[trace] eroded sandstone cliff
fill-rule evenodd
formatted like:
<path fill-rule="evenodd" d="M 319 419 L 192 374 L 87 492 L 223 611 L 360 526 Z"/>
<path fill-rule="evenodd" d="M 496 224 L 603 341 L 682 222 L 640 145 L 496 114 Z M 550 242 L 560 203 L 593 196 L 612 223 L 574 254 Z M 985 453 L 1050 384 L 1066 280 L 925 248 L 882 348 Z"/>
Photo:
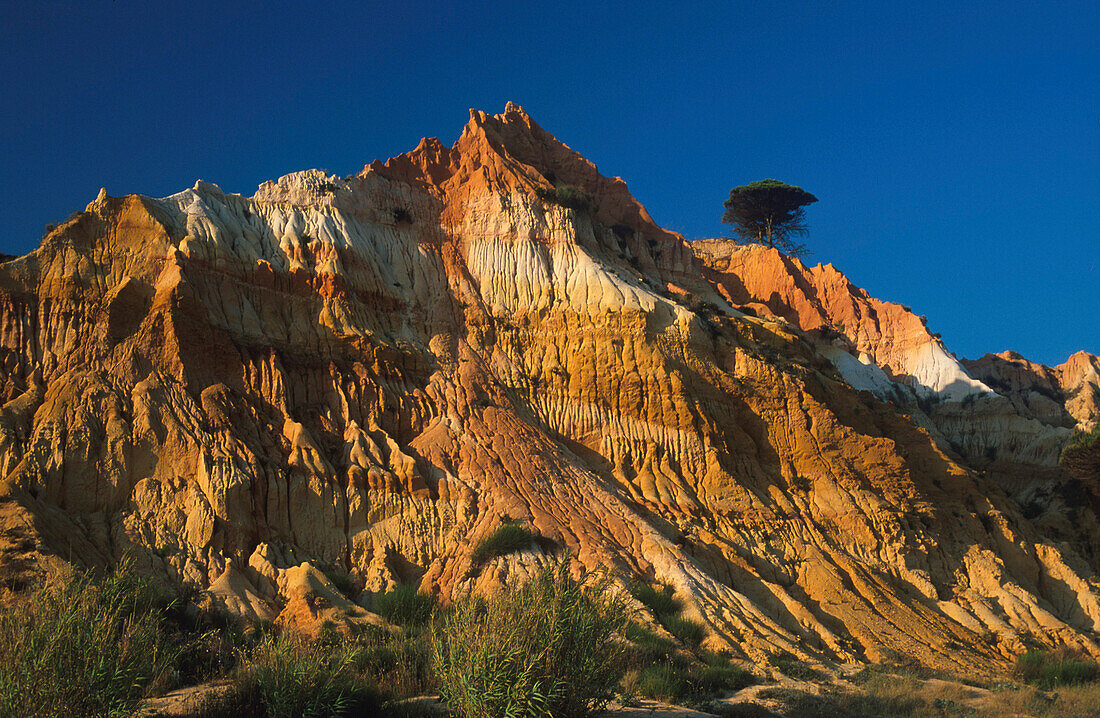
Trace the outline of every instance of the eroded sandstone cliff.
<path fill-rule="evenodd" d="M 815 301 L 803 305 L 797 279 L 778 304 L 753 300 L 733 264 L 705 266 L 681 237 L 657 227 L 619 179 L 607 178 L 511 103 L 500 116 L 475 111 L 453 148 L 427 139 L 411 152 L 344 178 L 309 170 L 264 184 L 251 199 L 204 184 L 163 199 L 99 196 L 85 211 L 49 234 L 36 252 L 0 266 L 0 456 L 9 524 L 22 526 L 21 561 L 32 550 L 97 565 L 132 554 L 144 570 L 168 583 L 194 586 L 238 613 L 289 620 L 322 615 L 373 620 L 338 592 L 322 571 L 347 574 L 364 595 L 410 580 L 448 599 L 492 587 L 567 548 L 579 565 L 674 585 L 714 644 L 758 660 L 771 650 L 839 660 L 882 660 L 906 656 L 955 671 L 993 667 L 1031 643 L 1076 646 L 1099 655 L 1100 590 L 1089 559 L 1022 513 L 1019 502 L 936 437 L 943 429 L 864 389 L 806 328 L 850 333 L 869 309 L 891 320 L 852 335 L 855 361 L 890 386 L 905 373 L 931 389 L 985 400 L 989 386 L 944 364 L 934 345 L 927 356 L 904 349 L 924 325 L 868 298 L 822 309 L 821 297 L 853 295 L 836 272 L 821 270 Z M 544 538 L 527 550 L 474 566 L 471 551 L 506 515 L 525 523 Z M 755 304 L 798 308 L 795 324 L 739 311 Z"/>
<path fill-rule="evenodd" d="M 1099 567 L 1096 514 L 1100 492 L 1087 490 L 1091 484 L 1063 467 L 1063 448 L 1076 431 L 1088 431 L 1096 424 L 1098 387 L 1097 357 L 1080 351 L 1062 366 L 1052 368 L 1033 363 L 1010 351 L 976 360 L 958 360 L 927 326 L 927 319 L 905 306 L 873 298 L 830 265 L 808 267 L 799 260 L 757 245 L 740 245 L 724 239 L 694 241 L 691 246 L 704 264 L 704 272 L 731 304 L 755 315 L 791 324 L 828 359 L 851 387 L 869 391 L 892 403 L 919 425 L 927 429 L 939 446 L 956 460 L 998 484 L 1049 539 L 1071 544 L 1095 569 Z"/>

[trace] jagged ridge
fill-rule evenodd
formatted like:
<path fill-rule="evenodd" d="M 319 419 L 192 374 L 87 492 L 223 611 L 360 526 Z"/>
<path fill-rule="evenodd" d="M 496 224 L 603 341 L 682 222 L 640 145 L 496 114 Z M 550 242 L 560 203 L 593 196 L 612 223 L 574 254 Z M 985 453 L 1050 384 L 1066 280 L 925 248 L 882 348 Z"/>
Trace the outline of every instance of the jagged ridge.
<path fill-rule="evenodd" d="M 132 551 L 144 570 L 174 584 L 191 584 L 238 612 L 273 616 L 283 596 L 280 620 L 372 620 L 337 596 L 317 568 L 346 570 L 370 592 L 410 580 L 447 597 L 495 587 L 568 547 L 578 563 L 672 584 L 709 631 L 708 641 L 758 659 L 776 647 L 809 657 L 880 661 L 902 654 L 957 671 L 1003 663 L 1027 641 L 1072 644 L 1100 654 L 1090 634 L 1100 616 L 1092 570 L 1071 548 L 1057 549 L 997 486 L 961 465 L 897 407 L 853 390 L 814 346 L 790 326 L 747 316 L 729 303 L 682 238 L 657 227 L 627 191 L 510 105 L 501 116 L 475 112 L 453 148 L 427 139 L 414 151 L 342 179 L 314 171 L 289 175 L 244 199 L 206 183 L 164 199 L 100 196 L 80 215 L 51 233 L 35 253 L 0 266 L 0 331 L 5 403 L 0 421 L 0 457 L 9 504 L 25 513 L 45 547 L 62 557 L 100 564 Z M 469 555 L 505 514 L 528 523 L 546 542 L 474 570 Z M 574 185 L 591 197 L 590 209 L 563 208 L 547 193 L 556 184 Z M 327 610 L 310 596 L 331 596 Z"/>

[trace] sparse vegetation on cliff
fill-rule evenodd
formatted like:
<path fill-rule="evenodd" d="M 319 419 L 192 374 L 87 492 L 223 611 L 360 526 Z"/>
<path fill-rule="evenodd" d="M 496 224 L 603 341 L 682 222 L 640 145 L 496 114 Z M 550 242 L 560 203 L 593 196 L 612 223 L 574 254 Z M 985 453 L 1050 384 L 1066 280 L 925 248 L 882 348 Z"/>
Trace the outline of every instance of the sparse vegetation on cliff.
<path fill-rule="evenodd" d="M 478 569 L 494 558 L 511 554 L 529 547 L 535 541 L 536 535 L 527 528 L 511 521 L 506 521 L 489 535 L 480 541 L 476 546 L 471 556 L 473 567 Z"/>
<path fill-rule="evenodd" d="M 735 236 L 744 241 L 758 243 L 777 248 L 793 257 L 807 253 L 805 245 L 795 243 L 792 238 L 806 234 L 807 230 L 804 207 L 818 201 L 814 195 L 798 187 L 773 179 L 766 179 L 731 189 L 729 199 L 723 204 L 726 210 L 722 218 L 723 222 L 732 225 Z"/>
<path fill-rule="evenodd" d="M 700 624 L 682 615 L 683 605 L 673 596 L 673 587 L 666 585 L 656 587 L 642 583 L 635 583 L 630 589 L 632 595 L 653 612 L 659 623 L 670 633 L 684 643 L 693 646 L 698 646 L 705 637 L 705 630 Z"/>
<path fill-rule="evenodd" d="M 535 189 L 537 196 L 547 204 L 554 204 L 579 211 L 590 209 L 592 202 L 592 197 L 582 190 L 571 185 L 558 183 L 552 189 L 542 188 Z"/>

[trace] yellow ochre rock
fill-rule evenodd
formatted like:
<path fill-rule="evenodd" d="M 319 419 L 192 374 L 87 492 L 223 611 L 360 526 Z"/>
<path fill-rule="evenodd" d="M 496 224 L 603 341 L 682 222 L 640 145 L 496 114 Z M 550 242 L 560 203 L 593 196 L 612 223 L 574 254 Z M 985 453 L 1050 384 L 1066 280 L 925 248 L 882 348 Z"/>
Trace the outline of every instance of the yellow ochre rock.
<path fill-rule="evenodd" d="M 658 227 L 619 178 L 607 178 L 511 103 L 501 116 L 476 111 L 452 148 L 427 138 L 413 151 L 344 178 L 307 170 L 266 183 L 249 199 L 204 182 L 167 198 L 100 196 L 28 255 L 0 265 L 0 449 L 5 511 L 27 519 L 42 553 L 102 565 L 131 553 L 140 569 L 165 582 L 210 592 L 211 600 L 245 615 L 308 624 L 338 616 L 373 623 L 368 597 L 409 581 L 450 601 L 472 590 L 491 591 L 568 550 L 578 568 L 611 569 L 620 579 L 669 583 L 707 632 L 707 644 L 755 659 L 780 649 L 811 659 L 870 661 L 910 657 L 944 670 L 983 670 L 1006 663 L 1029 642 L 1072 645 L 1100 656 L 1094 637 L 1100 617 L 1095 561 L 1027 517 L 1015 497 L 941 440 L 947 435 L 924 415 L 853 386 L 807 330 L 840 326 L 885 382 L 986 397 L 990 388 L 942 356 L 920 321 L 863 296 L 884 321 L 872 331 L 855 310 L 802 302 L 781 257 L 768 255 L 781 302 L 760 301 L 755 285 L 736 286 L 737 255 L 704 262 L 681 236 Z M 527 549 L 475 565 L 473 551 L 508 515 L 538 536 Z M 827 267 L 818 272 L 822 292 L 852 291 Z M 361 597 L 357 605 L 341 595 L 337 574 Z"/>

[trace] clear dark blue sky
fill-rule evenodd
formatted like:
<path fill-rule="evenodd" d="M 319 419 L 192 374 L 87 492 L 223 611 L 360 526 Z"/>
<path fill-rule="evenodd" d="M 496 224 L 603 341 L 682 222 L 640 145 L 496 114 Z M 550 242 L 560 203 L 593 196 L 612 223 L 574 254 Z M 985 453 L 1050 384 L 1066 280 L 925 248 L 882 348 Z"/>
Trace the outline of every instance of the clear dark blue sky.
<path fill-rule="evenodd" d="M 1051 364 L 1080 348 L 1100 353 L 1100 2 L 746 2 L 699 4 L 629 2 L 381 3 L 160 3 L 120 1 L 74 3 L 4 1 L 0 8 L 0 218 L 0 251 L 25 252 L 36 246 L 44 226 L 87 204 L 103 185 L 112 194 L 168 195 L 202 178 L 249 195 L 260 182 L 298 169 L 320 167 L 344 174 L 406 150 L 427 134 L 453 142 L 472 107 L 499 113 L 508 99 L 521 103 L 542 125 L 611 175 L 621 175 L 659 223 L 693 238 L 721 235 L 721 204 L 733 186 L 770 176 L 803 186 L 821 199 L 808 210 L 814 261 L 831 262 L 876 296 L 910 304 L 961 357 L 1010 348 Z"/>

